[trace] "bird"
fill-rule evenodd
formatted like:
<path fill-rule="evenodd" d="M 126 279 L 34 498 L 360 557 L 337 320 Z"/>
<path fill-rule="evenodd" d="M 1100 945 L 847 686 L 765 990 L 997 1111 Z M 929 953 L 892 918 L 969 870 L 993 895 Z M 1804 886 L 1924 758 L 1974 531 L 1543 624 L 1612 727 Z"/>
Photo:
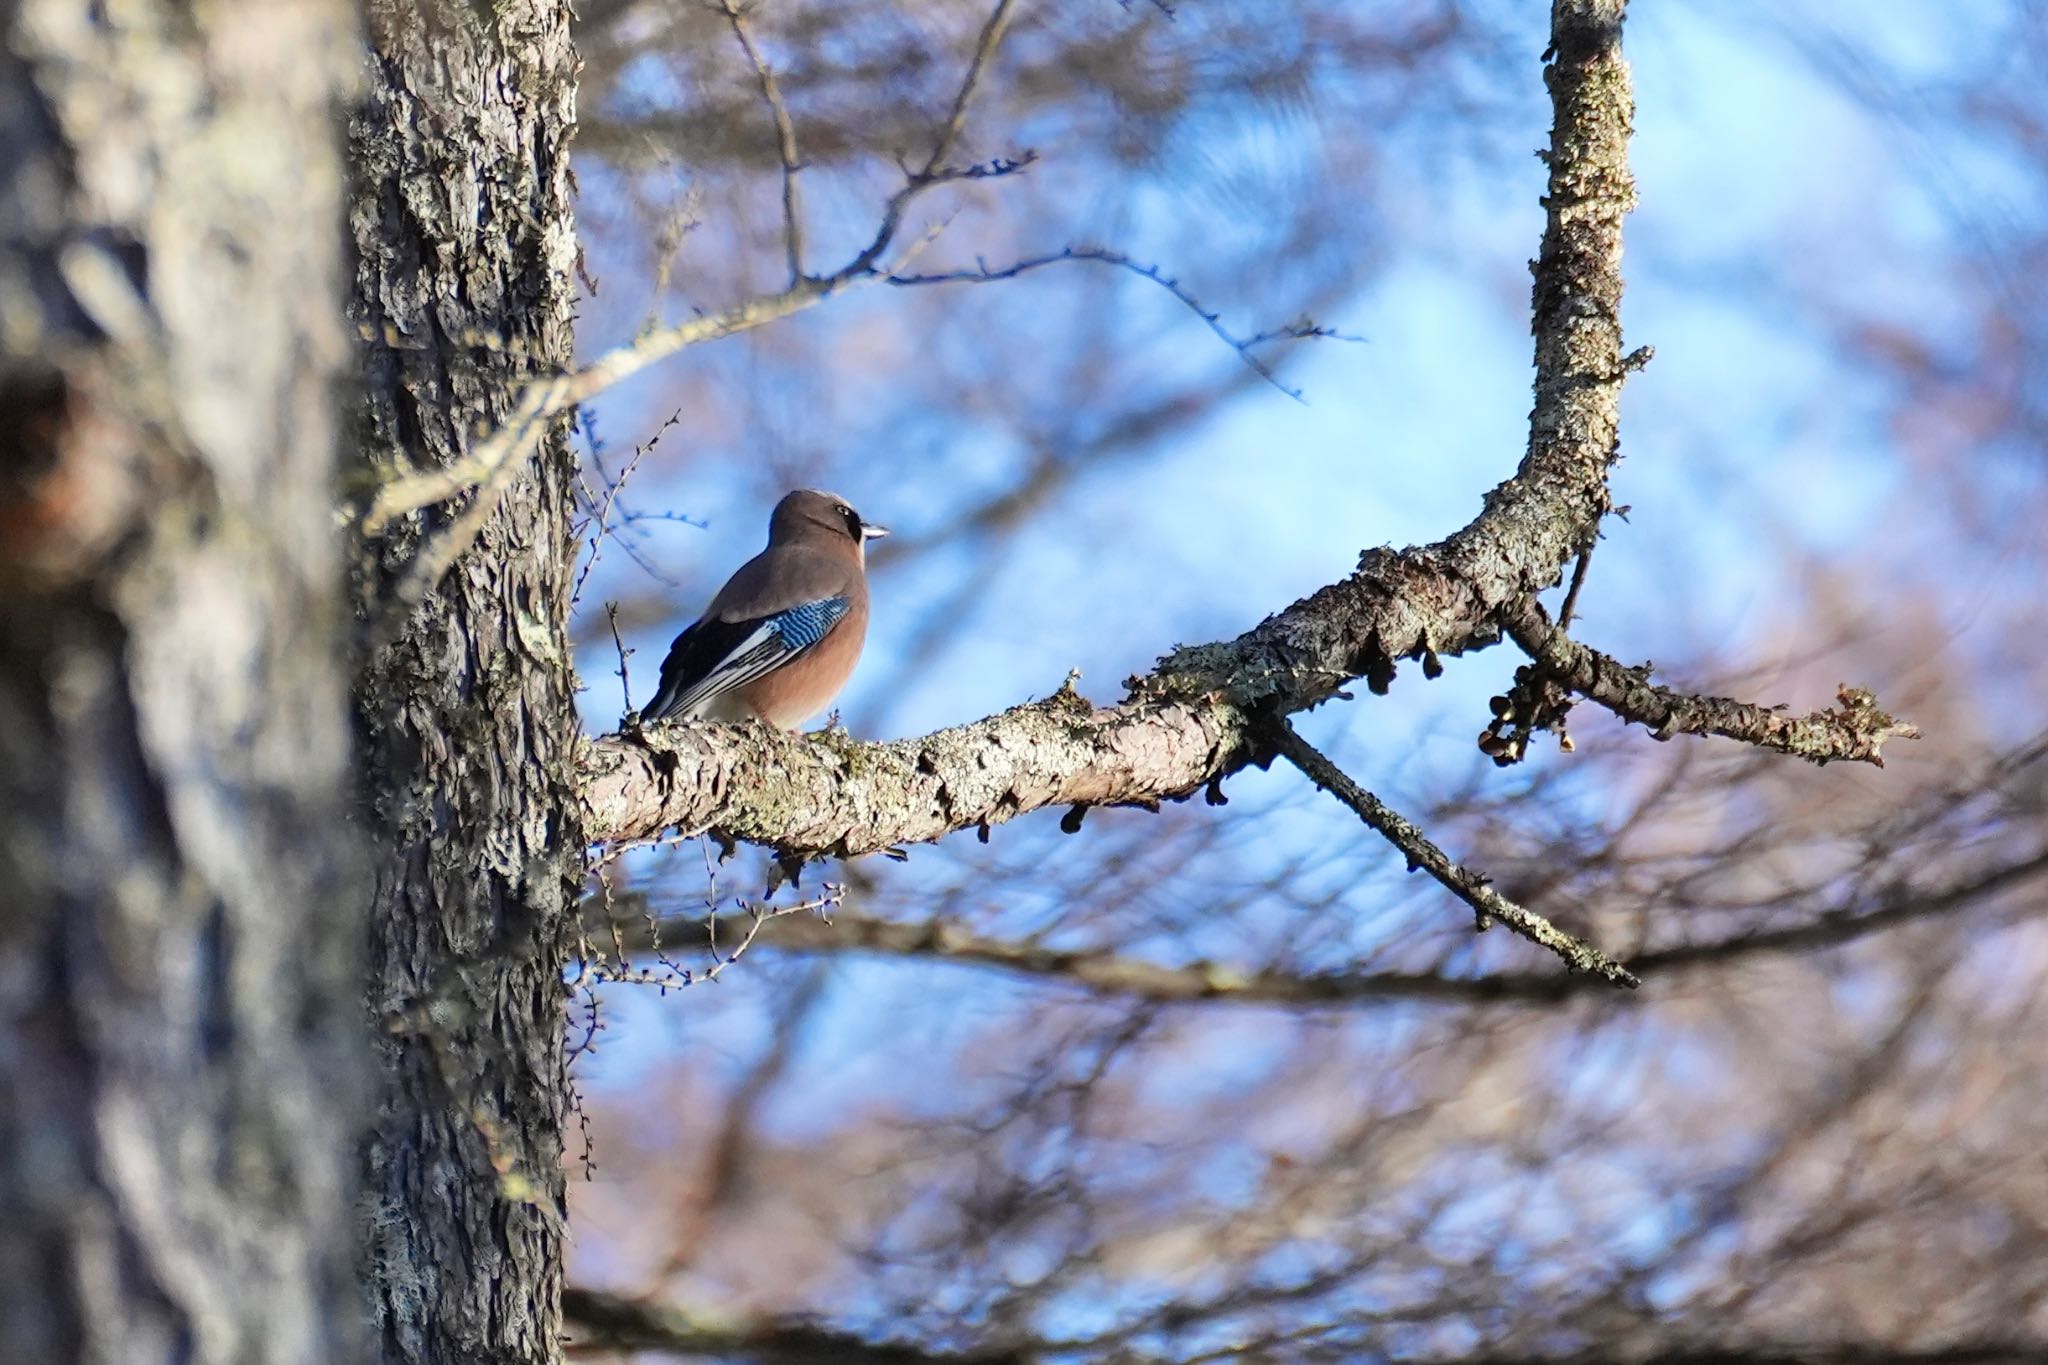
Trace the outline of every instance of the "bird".
<path fill-rule="evenodd" d="M 865 521 L 843 497 L 827 492 L 802 488 L 784 495 L 770 516 L 767 547 L 734 573 L 695 622 L 674 639 L 662 667 L 659 688 L 638 716 L 643 723 L 698 717 L 734 722 L 758 720 L 791 731 L 826 708 L 849 679 L 861 652 L 870 610 L 864 564 L 866 542 L 889 534 L 888 528 Z"/>

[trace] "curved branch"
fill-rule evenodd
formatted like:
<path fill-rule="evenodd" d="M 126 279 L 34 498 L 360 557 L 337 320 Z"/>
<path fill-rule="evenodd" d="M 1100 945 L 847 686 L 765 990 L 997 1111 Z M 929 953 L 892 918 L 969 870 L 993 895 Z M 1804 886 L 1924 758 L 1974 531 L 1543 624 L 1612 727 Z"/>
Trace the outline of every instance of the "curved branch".
<path fill-rule="evenodd" d="M 1095 708 L 1071 690 L 966 726 L 895 744 L 857 744 L 838 734 L 799 737 L 694 722 L 588 742 L 583 753 L 585 814 L 597 839 L 647 838 L 665 828 L 710 829 L 798 856 L 856 856 L 1057 805 L 1151 804 L 1184 797 L 1271 753 L 1257 737 L 1262 721 L 1313 707 L 1359 676 L 1383 693 L 1403 657 L 1426 661 L 1498 642 L 1501 616 L 1560 580 L 1562 569 L 1590 543 L 1610 504 L 1605 478 L 1617 454 L 1619 393 L 1625 375 L 1620 328 L 1622 222 L 1635 197 L 1625 158 L 1633 109 L 1616 0 L 1572 0 L 1557 7 L 1553 61 L 1545 74 L 1555 106 L 1546 226 L 1532 290 L 1537 372 L 1530 441 L 1517 473 L 1489 493 L 1478 518 L 1431 547 L 1366 551 L 1355 574 L 1304 599 L 1234 640 L 1174 651 L 1112 708 Z"/>
<path fill-rule="evenodd" d="M 885 277 L 890 285 L 908 287 L 960 283 L 984 283 L 1008 280 L 1051 266 L 1076 263 L 1097 263 L 1125 270 L 1161 287 L 1204 322 L 1254 373 L 1297 402 L 1306 402 L 1301 390 L 1284 384 L 1273 369 L 1255 355 L 1256 348 L 1276 341 L 1318 339 L 1359 341 L 1363 338 L 1345 335 L 1305 317 L 1284 326 L 1241 337 L 1222 324 L 1220 310 L 1209 309 L 1177 279 L 1166 274 L 1158 265 L 1145 265 L 1124 252 L 1092 246 L 1070 246 L 1060 250 L 1018 259 L 998 268 L 978 260 L 975 267 L 914 274 L 893 272 Z"/>

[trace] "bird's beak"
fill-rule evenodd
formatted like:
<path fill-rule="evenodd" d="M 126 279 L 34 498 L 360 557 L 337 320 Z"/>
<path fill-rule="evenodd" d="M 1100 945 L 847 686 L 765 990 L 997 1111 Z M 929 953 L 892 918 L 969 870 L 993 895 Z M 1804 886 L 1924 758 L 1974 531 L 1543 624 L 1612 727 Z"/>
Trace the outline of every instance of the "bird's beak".
<path fill-rule="evenodd" d="M 863 542 L 864 541 L 882 538 L 891 534 L 888 527 L 876 524 L 863 522 L 861 528 Z"/>

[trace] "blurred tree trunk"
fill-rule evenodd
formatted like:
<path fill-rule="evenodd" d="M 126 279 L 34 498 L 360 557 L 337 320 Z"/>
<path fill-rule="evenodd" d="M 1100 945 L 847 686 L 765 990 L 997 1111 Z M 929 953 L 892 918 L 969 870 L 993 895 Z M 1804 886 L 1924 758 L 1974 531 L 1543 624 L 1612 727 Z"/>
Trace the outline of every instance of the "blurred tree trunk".
<path fill-rule="evenodd" d="M 569 526 L 574 462 L 558 429 L 425 602 L 362 661 L 357 680 L 365 788 L 379 848 L 371 930 L 371 1007 L 381 1018 L 381 1103 L 369 1149 L 366 1267 L 387 1361 L 538 1363 L 558 1357 L 563 1229 L 562 933 L 580 886 L 582 839 L 569 764 L 577 731 L 566 619 L 574 556 Z M 358 474 L 366 481 L 451 462 L 509 410 L 523 381 L 569 360 L 575 258 L 567 154 L 574 118 L 575 64 L 566 3 L 378 0 L 369 7 L 375 75 L 351 136 L 357 177 L 351 214 L 366 383 Z M 357 545 L 359 608 L 374 634 L 400 575 L 467 505 L 461 501 L 402 521 L 382 538 Z"/>
<path fill-rule="evenodd" d="M 341 0 L 205 6 L 134 0 L 111 19 L 71 0 L 0 2 L 0 1209 L 0 1361 L 314 1365 L 358 1358 L 362 1304 L 349 1253 L 354 1128 L 367 1077 L 358 1002 L 364 880 L 346 819 L 348 748 L 340 561 L 331 528 L 337 426 L 332 389 L 349 356 L 340 311 L 341 148 L 334 123 L 353 17 Z"/>

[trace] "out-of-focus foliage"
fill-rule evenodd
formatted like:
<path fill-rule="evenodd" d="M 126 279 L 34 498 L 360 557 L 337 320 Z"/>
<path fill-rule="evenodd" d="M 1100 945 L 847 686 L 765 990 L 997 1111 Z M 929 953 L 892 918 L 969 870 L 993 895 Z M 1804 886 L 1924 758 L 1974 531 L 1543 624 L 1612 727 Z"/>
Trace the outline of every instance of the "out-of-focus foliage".
<path fill-rule="evenodd" d="M 1880 771 L 1817 770 L 1705 741 L 1659 745 L 1585 716 L 1578 749 L 1498 772 L 1470 746 L 1512 661 L 1503 649 L 1316 716 L 1316 739 L 1509 893 L 1642 966 L 1639 993 L 1559 978 L 1523 944 L 1488 934 L 1289 773 L 1237 778 L 1229 807 L 1095 813 L 1074 838 L 1040 818 L 848 873 L 839 937 L 769 924 L 716 986 L 600 993 L 601 1048 L 581 1055 L 596 1174 L 573 1191 L 580 1281 L 764 1325 L 804 1318 L 923 1348 L 1009 1346 L 1053 1360 L 1618 1359 L 2048 1353 L 2048 1019 L 2048 654 L 2048 297 L 2048 21 L 2017 3 L 1974 7 L 1969 28 L 1908 7 L 1760 6 L 1632 18 L 1643 208 L 1631 225 L 1629 323 L 1660 355 L 1629 392 L 1618 495 L 1635 506 L 1594 558 L 1581 633 L 1684 682 L 1808 707 L 1859 681 L 1926 731 Z M 1526 395 L 1525 275 L 1540 226 L 1541 7 L 1517 4 L 1141 3 L 1028 6 L 970 119 L 967 156 L 1040 155 L 1028 172 L 934 195 L 925 269 L 1100 243 L 1160 264 L 1245 334 L 1308 312 L 1369 342 L 1305 344 L 1286 358 L 1295 405 L 1146 281 L 1078 266 L 1000 285 L 868 290 L 786 324 L 693 353 L 597 406 L 593 483 L 677 412 L 630 482 L 581 609 L 592 726 L 619 713 L 602 600 L 619 599 L 643 699 L 655 650 L 758 539 L 762 510 L 787 485 L 827 483 L 903 533 L 876 568 L 878 624 L 845 716 L 860 733 L 911 733 L 1049 691 L 1074 663 L 1097 694 L 1177 641 L 1230 634 L 1347 567 L 1358 548 L 1446 532 L 1512 464 Z M 598 292 L 582 319 L 587 347 L 781 283 L 780 174 L 755 77 L 715 7 L 591 0 L 584 8 L 583 231 Z M 924 155 L 985 11 L 975 3 L 783 3 L 753 13 L 798 129 L 814 268 L 854 250 L 907 160 Z M 760 879 L 744 859 L 716 874 L 688 845 L 624 865 L 684 966 L 708 960 L 692 921 Z"/>

